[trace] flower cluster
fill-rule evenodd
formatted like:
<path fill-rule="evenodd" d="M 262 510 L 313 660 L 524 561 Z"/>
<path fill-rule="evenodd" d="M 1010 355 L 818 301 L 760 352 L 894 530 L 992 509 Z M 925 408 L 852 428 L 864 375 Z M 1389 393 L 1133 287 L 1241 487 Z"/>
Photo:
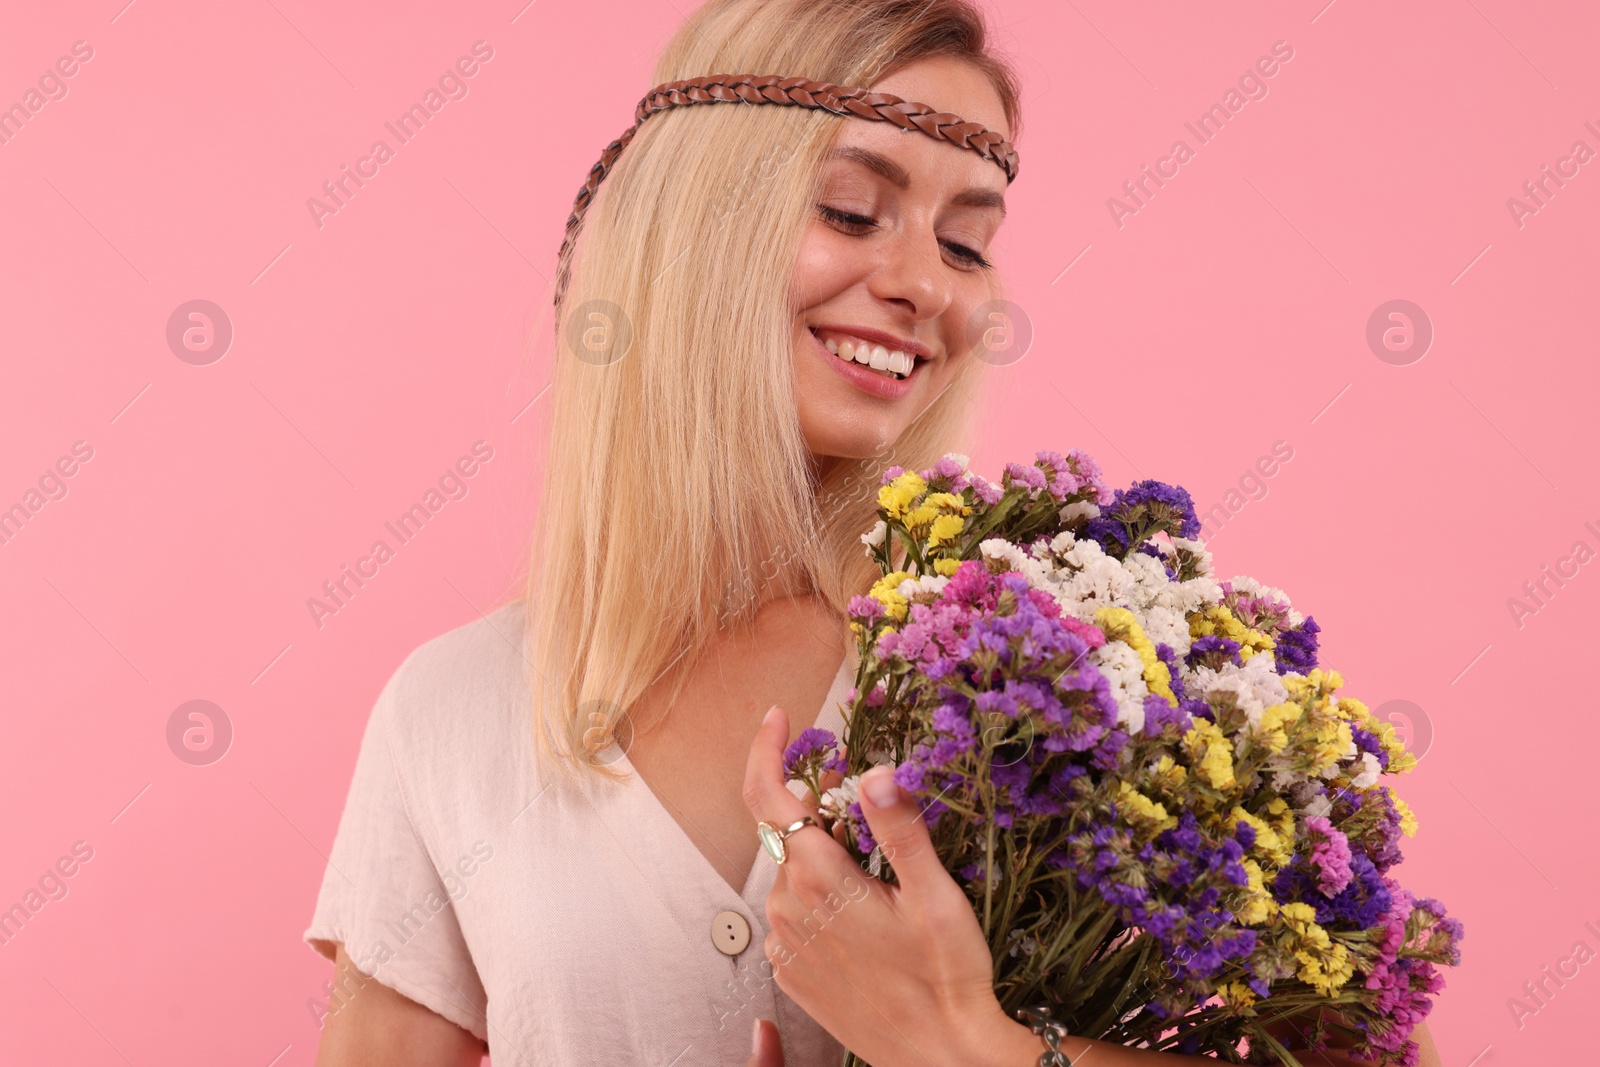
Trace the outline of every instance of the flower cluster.
<path fill-rule="evenodd" d="M 896 782 L 919 799 L 939 856 L 970 898 L 996 959 L 997 993 L 1007 1009 L 1047 1000 L 1075 1034 L 1257 1063 L 1299 1063 L 1291 1050 L 1338 1040 L 1358 1057 L 1402 1066 L 1416 1061 L 1412 1031 L 1442 984 L 1439 967 L 1458 962 L 1461 928 L 1436 901 L 1415 899 L 1393 878 L 1401 838 L 1416 831 L 1415 818 L 1381 779 L 1415 766 L 1390 726 L 1342 690 L 1343 677 L 1318 663 L 1318 624 L 1294 610 L 1286 593 L 1246 577 L 1217 580 L 1187 491 L 1149 479 L 1112 493 L 1094 459 L 1076 451 L 1006 465 L 998 485 L 973 473 L 956 453 L 920 473 L 890 467 L 879 490 L 879 521 L 861 539 L 883 576 L 848 608 L 862 657 L 843 739 L 808 729 L 784 756 L 789 778 L 805 781 L 873 870 L 891 880 L 856 801 L 856 781 L 874 763 L 894 763 Z M 827 771 L 844 779 L 825 789 Z"/>

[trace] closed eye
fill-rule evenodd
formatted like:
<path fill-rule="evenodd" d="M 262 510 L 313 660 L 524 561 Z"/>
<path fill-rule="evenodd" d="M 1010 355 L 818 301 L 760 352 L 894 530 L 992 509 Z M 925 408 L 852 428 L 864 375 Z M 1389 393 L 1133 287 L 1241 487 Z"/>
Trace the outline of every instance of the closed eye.
<path fill-rule="evenodd" d="M 864 236 L 877 226 L 877 221 L 869 217 L 843 211 L 824 205 L 817 205 L 820 215 L 830 222 L 857 236 Z M 989 269 L 993 264 L 979 252 L 953 241 L 940 241 L 941 245 L 955 255 L 977 269 Z"/>

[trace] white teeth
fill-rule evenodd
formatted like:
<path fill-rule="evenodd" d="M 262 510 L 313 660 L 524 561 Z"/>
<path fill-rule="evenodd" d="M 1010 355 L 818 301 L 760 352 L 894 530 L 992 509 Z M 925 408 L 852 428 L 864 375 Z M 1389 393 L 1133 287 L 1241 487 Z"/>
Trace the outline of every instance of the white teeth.
<path fill-rule="evenodd" d="M 894 377 L 905 377 L 911 373 L 915 364 L 915 358 L 903 351 L 898 350 L 890 351 L 885 346 L 847 339 L 826 338 L 822 343 L 827 350 L 845 361 L 852 361 Z"/>

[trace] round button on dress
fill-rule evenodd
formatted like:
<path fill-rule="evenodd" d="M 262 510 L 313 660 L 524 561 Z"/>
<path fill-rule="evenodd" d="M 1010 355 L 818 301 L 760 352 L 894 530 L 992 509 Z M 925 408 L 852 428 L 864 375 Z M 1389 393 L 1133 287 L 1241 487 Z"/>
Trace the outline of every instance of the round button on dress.
<path fill-rule="evenodd" d="M 713 920 L 711 931 L 713 942 L 718 950 L 729 956 L 737 955 L 750 945 L 751 931 L 748 921 L 739 913 L 731 910 L 726 910 L 717 914 Z"/>

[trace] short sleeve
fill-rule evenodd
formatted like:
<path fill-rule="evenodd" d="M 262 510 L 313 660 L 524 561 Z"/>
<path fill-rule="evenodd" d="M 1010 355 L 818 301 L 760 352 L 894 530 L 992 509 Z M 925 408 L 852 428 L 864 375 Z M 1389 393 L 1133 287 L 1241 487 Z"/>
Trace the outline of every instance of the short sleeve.
<path fill-rule="evenodd" d="M 400 772 L 406 761 L 397 759 L 391 740 L 396 734 L 394 721 L 407 702 L 406 663 L 389 680 L 375 704 L 363 736 L 351 784 L 305 940 L 322 955 L 333 960 L 338 942 L 360 971 L 487 1041 L 485 1021 L 486 995 L 466 943 L 452 900 L 409 811 Z"/>

